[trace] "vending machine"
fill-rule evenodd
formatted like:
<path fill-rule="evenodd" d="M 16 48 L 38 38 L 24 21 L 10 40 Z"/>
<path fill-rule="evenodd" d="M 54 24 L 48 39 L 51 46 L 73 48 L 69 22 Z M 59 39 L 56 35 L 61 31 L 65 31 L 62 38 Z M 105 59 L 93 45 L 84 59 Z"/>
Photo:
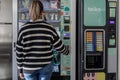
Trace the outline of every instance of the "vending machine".
<path fill-rule="evenodd" d="M 54 53 L 54 63 L 53 74 L 51 80 L 75 80 L 75 40 L 71 40 L 74 39 L 75 39 L 75 15 L 75 1 L 71 0 L 39 0 L 43 3 L 44 9 L 44 15 L 46 22 L 47 22 L 53 25 L 53 26 L 56 30 L 64 44 L 68 46 L 70 50 L 70 54 L 68 55 L 59 54 L 55 49 L 53 49 Z M 30 5 L 33 0 L 13 0 L 13 22 L 14 27 L 13 31 L 14 37 L 13 36 L 14 40 L 13 45 L 15 45 L 15 43 L 17 35 L 16 35 L 21 27 L 21 25 L 25 24 L 25 23 L 30 21 L 29 13 L 29 9 Z M 16 61 L 15 59 L 16 55 L 14 54 L 13 55 L 13 80 L 19 80 L 19 78 L 16 65 Z M 13 49 L 13 51 L 15 54 L 15 49 Z"/>
<path fill-rule="evenodd" d="M 118 13 L 118 0 L 77 0 L 77 7 L 78 5 L 76 16 L 77 14 L 77 33 L 78 31 L 77 38 L 77 55 L 76 53 L 77 59 L 77 69 L 76 69 L 78 74 L 76 75 L 78 79 L 76 80 L 119 80 L 118 77 L 118 56 L 117 58 L 118 52 Z"/>

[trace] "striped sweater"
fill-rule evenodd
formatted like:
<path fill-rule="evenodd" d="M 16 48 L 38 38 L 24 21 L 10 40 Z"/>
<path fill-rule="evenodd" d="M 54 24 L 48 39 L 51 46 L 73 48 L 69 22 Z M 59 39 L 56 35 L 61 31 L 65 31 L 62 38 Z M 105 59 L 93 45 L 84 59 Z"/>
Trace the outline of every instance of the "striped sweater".
<path fill-rule="evenodd" d="M 52 26 L 44 21 L 37 21 L 35 22 L 29 22 L 23 25 L 21 29 L 19 30 L 16 46 L 16 54 L 18 70 L 19 70 L 21 74 L 22 72 L 27 73 L 31 73 L 37 70 L 39 70 L 46 66 L 47 65 L 51 63 L 53 56 L 53 47 L 60 53 L 66 54 L 66 56 L 69 52 L 68 48 L 63 44 L 57 33 L 53 27 L 54 26 Z"/>

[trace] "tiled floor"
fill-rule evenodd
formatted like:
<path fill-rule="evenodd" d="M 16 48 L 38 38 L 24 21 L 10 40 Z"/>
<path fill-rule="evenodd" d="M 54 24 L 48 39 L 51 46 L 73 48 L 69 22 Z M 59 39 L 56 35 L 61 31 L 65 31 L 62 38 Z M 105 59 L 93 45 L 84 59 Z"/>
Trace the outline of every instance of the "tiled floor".
<path fill-rule="evenodd" d="M 0 80 L 13 80 L 11 79 L 12 77 L 12 64 L 9 56 L 0 56 Z"/>

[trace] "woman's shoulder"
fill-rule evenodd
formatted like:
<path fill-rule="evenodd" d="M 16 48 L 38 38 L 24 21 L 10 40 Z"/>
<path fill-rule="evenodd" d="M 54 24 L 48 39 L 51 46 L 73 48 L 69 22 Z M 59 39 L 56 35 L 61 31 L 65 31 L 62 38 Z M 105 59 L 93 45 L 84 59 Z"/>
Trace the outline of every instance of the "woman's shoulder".
<path fill-rule="evenodd" d="M 41 24 L 46 26 L 53 27 L 53 25 L 45 21 L 44 20 Z"/>
<path fill-rule="evenodd" d="M 41 22 L 37 21 L 39 22 L 28 22 L 22 25 L 21 28 L 22 31 L 27 29 L 34 28 L 46 28 L 51 30 L 55 30 L 54 29 L 53 25 L 45 21 L 39 21 Z M 34 27 L 33 28 L 33 26 L 34 26 Z"/>
<path fill-rule="evenodd" d="M 27 27 L 31 25 L 29 24 L 31 23 L 28 22 L 24 23 L 20 26 L 19 31 L 21 32 L 27 29 L 28 28 L 30 27 Z"/>

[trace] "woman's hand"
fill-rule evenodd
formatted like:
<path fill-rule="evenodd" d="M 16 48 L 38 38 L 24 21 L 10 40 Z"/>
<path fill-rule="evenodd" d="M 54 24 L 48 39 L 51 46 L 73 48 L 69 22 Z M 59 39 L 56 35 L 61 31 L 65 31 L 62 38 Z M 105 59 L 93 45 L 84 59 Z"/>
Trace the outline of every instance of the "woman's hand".
<path fill-rule="evenodd" d="M 25 74 L 21 73 L 19 75 L 21 79 L 24 79 L 24 75 Z"/>

